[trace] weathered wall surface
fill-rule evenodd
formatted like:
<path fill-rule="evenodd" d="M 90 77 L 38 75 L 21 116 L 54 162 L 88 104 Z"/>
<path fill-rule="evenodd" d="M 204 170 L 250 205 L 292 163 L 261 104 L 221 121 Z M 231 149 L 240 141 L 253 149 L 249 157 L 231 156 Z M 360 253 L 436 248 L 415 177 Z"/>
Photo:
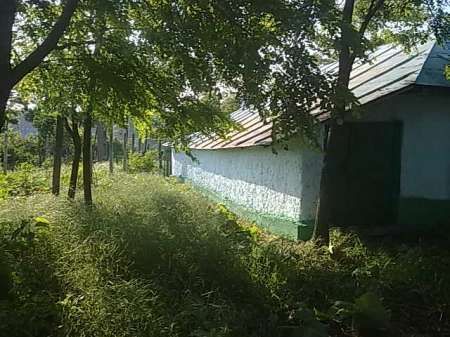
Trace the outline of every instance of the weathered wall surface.
<path fill-rule="evenodd" d="M 400 201 L 399 223 L 442 223 L 450 219 L 450 165 L 450 94 L 434 92 L 428 89 L 427 91 L 406 93 L 369 106 L 366 110 L 363 120 L 372 121 L 401 120 L 403 124 L 402 148 L 401 153 Z"/>
<path fill-rule="evenodd" d="M 173 153 L 173 175 L 185 177 L 194 184 L 211 191 L 233 202 L 259 212 L 298 220 L 313 219 L 317 196 L 321 159 L 321 154 L 290 143 L 289 150 L 279 149 L 275 155 L 270 147 L 257 147 L 217 150 L 193 150 L 193 154 L 198 162 L 193 161 L 183 153 Z"/>
<path fill-rule="evenodd" d="M 290 144 L 288 151 L 279 148 L 278 154 L 273 154 L 270 147 L 255 147 L 239 149 L 217 150 L 194 150 L 193 153 L 199 162 L 194 162 L 183 153 L 173 153 L 173 175 L 185 177 L 193 183 L 235 203 L 261 213 L 290 218 L 297 221 L 313 219 L 318 195 L 322 157 L 319 153 L 305 149 L 299 144 Z M 358 121 L 402 121 L 403 125 L 400 186 L 399 214 L 398 222 L 402 224 L 438 224 L 446 222 L 450 219 L 450 94 L 426 91 L 422 92 L 412 92 L 399 95 L 365 107 L 362 116 Z"/>
<path fill-rule="evenodd" d="M 371 121 L 402 120 L 403 125 L 401 172 L 401 197 L 420 197 L 434 199 L 450 199 L 450 95 L 433 95 L 422 93 L 411 93 L 397 96 L 378 104 L 372 106 L 367 109 L 368 113 L 364 115 L 364 120 Z"/>

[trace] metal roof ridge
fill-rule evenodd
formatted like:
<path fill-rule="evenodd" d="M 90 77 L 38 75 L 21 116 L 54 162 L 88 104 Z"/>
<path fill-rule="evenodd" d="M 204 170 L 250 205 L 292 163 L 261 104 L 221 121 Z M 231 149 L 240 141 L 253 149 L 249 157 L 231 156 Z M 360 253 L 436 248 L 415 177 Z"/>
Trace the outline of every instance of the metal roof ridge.
<path fill-rule="evenodd" d="M 399 67 L 412 61 L 416 58 L 422 54 L 416 54 L 405 59 L 385 70 L 378 73 L 372 77 L 363 81 L 360 83 L 350 88 L 348 88 L 352 91 L 373 80 L 382 76 L 383 76 Z"/>
<path fill-rule="evenodd" d="M 380 86 L 357 97 L 358 100 L 362 98 L 380 90 L 390 85 L 408 77 L 418 71 L 416 70 L 414 70 L 402 76 Z M 364 103 L 365 104 L 370 102 L 371 101 Z M 407 86 L 406 84 L 405 87 Z"/>

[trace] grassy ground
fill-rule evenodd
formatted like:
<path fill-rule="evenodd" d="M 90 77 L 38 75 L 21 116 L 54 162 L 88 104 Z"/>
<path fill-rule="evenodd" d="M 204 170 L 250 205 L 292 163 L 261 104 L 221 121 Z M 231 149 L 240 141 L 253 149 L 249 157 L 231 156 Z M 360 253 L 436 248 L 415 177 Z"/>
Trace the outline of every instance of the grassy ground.
<path fill-rule="evenodd" d="M 213 204 L 185 185 L 147 174 L 128 175 L 118 174 L 112 179 L 99 172 L 95 192 L 95 208 L 87 209 L 78 201 L 70 202 L 63 197 L 56 198 L 40 190 L 30 193 L 14 193 L 0 202 L 0 336 L 112 336 L 196 336 L 354 336 L 450 336 L 449 308 L 450 298 L 450 253 L 441 243 L 429 244 L 421 243 L 380 245 L 364 244 L 354 235 L 333 231 L 333 251 L 305 243 L 298 243 L 273 237 L 248 224 L 242 223 L 222 206 Z"/>

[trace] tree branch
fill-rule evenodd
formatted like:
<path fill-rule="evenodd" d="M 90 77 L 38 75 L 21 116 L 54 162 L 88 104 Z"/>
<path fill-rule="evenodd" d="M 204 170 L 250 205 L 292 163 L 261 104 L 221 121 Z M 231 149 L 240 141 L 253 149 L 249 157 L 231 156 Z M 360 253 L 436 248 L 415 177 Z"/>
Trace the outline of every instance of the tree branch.
<path fill-rule="evenodd" d="M 359 28 L 358 32 L 360 41 L 362 41 L 364 35 L 368 26 L 373 18 L 377 12 L 384 4 L 384 0 L 372 0 L 370 4 L 369 8 L 365 17 Z M 350 63 L 353 64 L 356 58 L 357 54 L 355 51 L 352 51 L 349 58 L 350 58 Z"/>
<path fill-rule="evenodd" d="M 339 56 L 338 64 L 339 66 L 337 82 L 337 87 L 342 89 L 343 88 L 348 88 L 349 79 L 352 66 L 352 56 L 350 42 L 350 37 L 352 26 L 353 15 L 355 0 L 346 0 L 344 5 L 342 17 L 341 28 L 341 34 Z"/>
<path fill-rule="evenodd" d="M 67 118 L 65 117 L 64 116 L 64 121 L 65 127 L 67 131 L 72 138 L 74 137 L 74 132 L 69 123 Z"/>
<path fill-rule="evenodd" d="M 364 20 L 361 24 L 360 28 L 359 29 L 359 33 L 361 37 L 363 36 L 370 22 L 373 18 L 379 9 L 383 6 L 384 2 L 384 0 L 372 0 L 367 13 Z"/>
<path fill-rule="evenodd" d="M 46 38 L 30 55 L 16 66 L 11 72 L 13 85 L 17 84 L 21 79 L 39 65 L 50 52 L 55 49 L 60 38 L 63 35 L 69 24 L 72 16 L 80 0 L 67 0 L 62 13 Z"/>

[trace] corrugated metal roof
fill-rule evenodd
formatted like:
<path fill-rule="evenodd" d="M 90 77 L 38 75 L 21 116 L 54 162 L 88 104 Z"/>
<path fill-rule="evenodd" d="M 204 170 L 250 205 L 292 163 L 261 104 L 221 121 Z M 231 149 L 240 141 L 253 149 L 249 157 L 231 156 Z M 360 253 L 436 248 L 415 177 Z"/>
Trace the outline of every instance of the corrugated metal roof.
<path fill-rule="evenodd" d="M 210 137 L 203 137 L 200 135 L 196 135 L 191 142 L 189 146 L 194 149 L 219 149 L 243 147 L 261 145 L 261 142 L 271 141 L 271 137 L 272 123 L 263 121 L 258 113 L 249 109 L 242 108 L 231 114 L 231 118 L 239 125 L 239 129 L 230 133 L 225 139 L 218 136 L 213 135 Z"/>
<path fill-rule="evenodd" d="M 417 47 L 411 53 L 407 53 L 399 46 L 388 45 L 382 46 L 369 55 L 367 59 L 359 61 L 353 66 L 349 87 L 361 104 L 366 104 L 384 96 L 397 92 L 417 84 L 431 86 L 450 87 L 450 81 L 446 80 L 444 74 L 445 65 L 450 63 L 450 43 L 442 46 L 437 45 L 433 40 Z M 226 140 L 215 136 L 207 137 L 196 135 L 189 147 L 196 149 L 220 149 L 252 146 L 271 143 L 271 136 L 272 124 L 263 122 L 257 113 L 248 109 L 239 109 L 231 115 L 232 119 L 238 123 L 242 128 L 229 134 Z M 322 67 L 323 72 L 335 74 L 339 68 L 336 62 Z M 321 121 L 326 120 L 330 115 L 314 108 L 311 113 Z"/>

